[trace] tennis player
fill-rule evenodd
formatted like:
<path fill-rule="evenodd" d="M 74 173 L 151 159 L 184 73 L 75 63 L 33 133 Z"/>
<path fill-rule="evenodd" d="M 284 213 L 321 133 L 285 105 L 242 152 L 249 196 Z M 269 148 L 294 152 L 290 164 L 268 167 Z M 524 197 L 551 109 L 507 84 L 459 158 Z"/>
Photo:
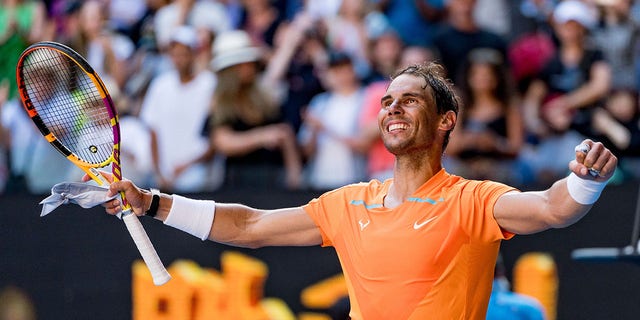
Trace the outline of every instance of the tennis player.
<path fill-rule="evenodd" d="M 272 210 L 261 210 L 241 205 L 189 199 L 178 195 L 160 194 L 140 189 L 128 180 L 111 184 L 110 193 L 124 191 L 135 213 L 149 215 L 199 238 L 236 246 L 255 248 L 265 246 L 332 246 L 336 250 L 347 281 L 351 305 L 351 319 L 484 319 L 491 290 L 494 268 L 501 241 L 519 234 L 530 234 L 549 229 L 569 226 L 584 216 L 595 202 L 616 168 L 617 158 L 600 143 L 587 140 L 577 147 L 575 159 L 568 164 L 572 174 L 554 183 L 548 190 L 524 192 L 498 182 L 469 180 L 446 172 L 441 161 L 450 134 L 456 125 L 458 110 L 458 100 L 450 83 L 443 75 L 441 66 L 433 63 L 408 67 L 395 75 L 382 100 L 378 120 L 384 145 L 395 155 L 394 177 L 383 182 L 377 180 L 345 186 L 326 193 L 302 206 Z M 107 213 L 116 214 L 120 209 L 120 202 L 113 200 L 105 204 Z"/>

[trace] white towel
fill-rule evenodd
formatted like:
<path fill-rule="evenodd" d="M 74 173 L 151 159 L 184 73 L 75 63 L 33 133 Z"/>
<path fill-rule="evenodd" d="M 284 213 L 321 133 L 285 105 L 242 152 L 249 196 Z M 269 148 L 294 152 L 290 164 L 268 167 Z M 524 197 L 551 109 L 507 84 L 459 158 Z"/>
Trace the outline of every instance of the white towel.
<path fill-rule="evenodd" d="M 51 190 L 51 195 L 40 202 L 43 206 L 40 217 L 47 215 L 61 205 L 71 203 L 76 204 L 84 208 L 91 208 L 121 196 L 119 194 L 109 197 L 107 196 L 108 190 L 108 186 L 100 186 L 96 185 L 91 182 L 84 183 L 80 182 L 62 182 L 53 186 Z M 121 218 L 121 214 L 117 214 L 118 218 Z"/>

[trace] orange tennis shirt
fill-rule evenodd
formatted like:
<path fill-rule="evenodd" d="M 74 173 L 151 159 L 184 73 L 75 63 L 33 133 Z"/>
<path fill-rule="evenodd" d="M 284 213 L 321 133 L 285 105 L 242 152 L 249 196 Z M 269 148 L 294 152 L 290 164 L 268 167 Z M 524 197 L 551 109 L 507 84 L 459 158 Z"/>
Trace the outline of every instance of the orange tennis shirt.
<path fill-rule="evenodd" d="M 469 180 L 447 173 L 443 168 L 397 208 L 389 209 L 382 205 L 393 179 L 349 185 L 326 193 L 306 204 L 304 208 L 321 230 L 324 246 L 333 246 L 337 253 L 348 285 L 351 308 L 350 316 L 355 320 L 396 319 L 484 319 L 491 290 L 494 267 L 501 240 L 510 238 L 514 235 L 502 230 L 493 216 L 493 207 L 499 196 L 515 188 L 495 182 Z"/>

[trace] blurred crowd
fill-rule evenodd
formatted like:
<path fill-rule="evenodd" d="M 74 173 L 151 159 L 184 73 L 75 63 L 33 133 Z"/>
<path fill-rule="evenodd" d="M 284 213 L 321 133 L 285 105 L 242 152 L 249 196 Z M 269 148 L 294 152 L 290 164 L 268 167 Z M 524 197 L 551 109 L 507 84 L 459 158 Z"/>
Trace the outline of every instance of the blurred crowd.
<path fill-rule="evenodd" d="M 640 32 L 640 0 L 159 0 L 0 0 L 0 193 L 25 192 L 44 195 L 57 182 L 78 180 L 83 173 L 55 151 L 40 135 L 21 106 L 15 82 L 15 67 L 20 53 L 31 44 L 44 40 L 58 41 L 80 52 L 101 76 L 118 108 L 122 135 L 121 158 L 124 176 L 144 187 L 158 187 L 168 192 L 209 192 L 224 188 L 245 187 L 326 190 L 350 183 L 391 177 L 394 159 L 379 139 L 377 117 L 387 84 L 394 72 L 414 63 L 438 62 L 458 89 L 463 108 L 443 160 L 449 172 L 475 179 L 492 179 L 523 188 L 548 183 L 568 173 L 567 163 L 574 157 L 574 146 L 586 137 L 603 142 L 621 158 L 615 181 L 640 178 Z"/>

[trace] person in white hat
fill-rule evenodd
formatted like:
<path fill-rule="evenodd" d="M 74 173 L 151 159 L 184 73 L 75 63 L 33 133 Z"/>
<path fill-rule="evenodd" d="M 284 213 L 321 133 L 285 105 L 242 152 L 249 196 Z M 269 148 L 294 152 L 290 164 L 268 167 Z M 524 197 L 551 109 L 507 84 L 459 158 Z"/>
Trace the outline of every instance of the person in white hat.
<path fill-rule="evenodd" d="M 268 71 L 263 75 L 260 68 L 263 57 L 262 49 L 253 44 L 248 34 L 240 29 L 219 34 L 214 41 L 211 67 L 218 77 L 218 84 L 213 95 L 210 122 L 211 149 L 226 156 L 226 173 L 225 186 L 262 186 L 298 188 L 301 183 L 302 160 L 296 144 L 295 135 L 291 126 L 283 121 L 280 110 L 280 106 L 283 99 L 277 77 Z"/>
<path fill-rule="evenodd" d="M 555 24 L 564 24 L 573 21 L 581 25 L 586 29 L 590 29 L 594 27 L 597 22 L 597 18 L 595 9 L 589 6 L 582 1 L 578 0 L 566 0 L 559 3 L 555 8 L 552 17 Z"/>
<path fill-rule="evenodd" d="M 612 80 L 612 89 L 640 88 L 637 75 L 638 47 L 640 44 L 640 26 L 637 21 L 633 18 L 633 8 L 635 1 L 631 0 L 596 0 L 600 14 L 600 19 L 596 27 L 592 30 L 591 35 L 595 45 L 602 50 L 605 58 L 611 64 L 612 74 L 617 75 Z"/>
<path fill-rule="evenodd" d="M 218 72 L 222 70 L 242 63 L 257 62 L 262 59 L 262 49 L 253 45 L 250 38 L 247 33 L 241 30 L 233 30 L 227 32 L 221 33 L 214 42 L 212 48 L 213 54 L 213 58 L 211 62 L 211 67 L 214 72 Z"/>
<path fill-rule="evenodd" d="M 525 162 L 532 167 L 537 176 L 547 176 L 551 179 L 564 175 L 566 168 L 563 162 L 573 156 L 571 150 L 565 151 L 569 146 L 577 144 L 589 133 L 579 125 L 588 117 L 589 111 L 605 97 L 609 90 L 612 77 L 610 66 L 599 49 L 589 46 L 587 39 L 590 30 L 596 23 L 595 13 L 590 6 L 578 0 L 566 0 L 557 5 L 552 16 L 552 28 L 559 42 L 556 51 L 530 86 L 525 94 L 524 103 L 524 116 L 526 128 L 530 135 L 539 141 L 537 145 L 525 149 L 521 154 Z"/>

